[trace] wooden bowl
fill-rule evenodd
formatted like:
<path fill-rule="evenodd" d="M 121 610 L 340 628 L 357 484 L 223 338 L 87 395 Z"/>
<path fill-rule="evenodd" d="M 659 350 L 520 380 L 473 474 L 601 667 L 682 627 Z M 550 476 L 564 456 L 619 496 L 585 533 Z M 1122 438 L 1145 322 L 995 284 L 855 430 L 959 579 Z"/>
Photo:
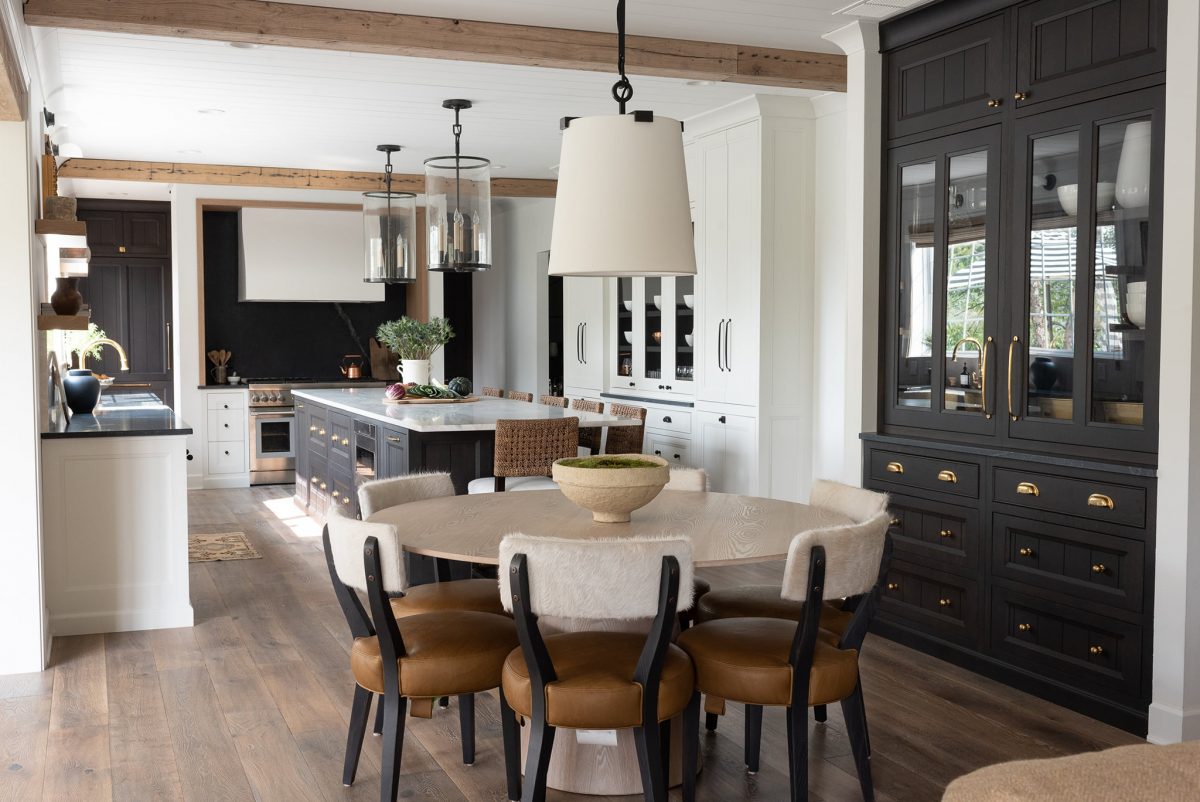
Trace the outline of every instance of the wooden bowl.
<path fill-rule="evenodd" d="M 565 460 L 558 460 L 553 464 L 552 477 L 566 497 L 579 506 L 592 512 L 594 521 L 608 523 L 630 521 L 631 512 L 648 504 L 659 494 L 670 478 L 669 463 L 663 458 L 650 455 L 629 454 L 605 456 L 629 458 L 653 463 L 652 467 L 595 468 L 574 467 L 562 464 Z"/>

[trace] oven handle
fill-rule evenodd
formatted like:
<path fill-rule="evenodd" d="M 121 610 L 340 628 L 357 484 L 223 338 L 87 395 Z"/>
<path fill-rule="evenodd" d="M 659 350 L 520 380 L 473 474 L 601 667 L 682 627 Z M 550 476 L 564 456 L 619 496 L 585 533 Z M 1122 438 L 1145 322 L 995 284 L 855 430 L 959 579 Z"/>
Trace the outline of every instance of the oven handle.
<path fill-rule="evenodd" d="M 250 417 L 261 418 L 295 418 L 295 412 L 259 412 L 252 410 L 250 412 Z"/>

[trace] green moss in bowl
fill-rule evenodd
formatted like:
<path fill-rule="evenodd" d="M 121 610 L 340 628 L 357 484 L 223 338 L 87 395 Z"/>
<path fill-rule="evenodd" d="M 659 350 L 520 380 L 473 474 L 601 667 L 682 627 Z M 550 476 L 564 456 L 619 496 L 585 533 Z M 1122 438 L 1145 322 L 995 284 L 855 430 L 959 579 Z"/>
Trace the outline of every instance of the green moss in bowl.
<path fill-rule="evenodd" d="M 626 457 L 602 456 L 593 456 L 581 458 L 571 458 L 560 460 L 558 464 L 572 468 L 601 469 L 639 468 L 650 468 L 657 467 L 657 463 L 648 460 Z"/>

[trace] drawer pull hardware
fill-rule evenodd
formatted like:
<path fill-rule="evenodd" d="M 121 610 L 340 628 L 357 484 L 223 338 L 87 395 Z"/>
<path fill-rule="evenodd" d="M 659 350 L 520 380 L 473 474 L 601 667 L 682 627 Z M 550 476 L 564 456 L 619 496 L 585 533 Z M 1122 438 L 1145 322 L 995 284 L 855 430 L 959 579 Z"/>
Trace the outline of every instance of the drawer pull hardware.
<path fill-rule="evenodd" d="M 1106 574 L 1108 569 L 1103 563 L 1096 563 L 1091 566 L 1091 570 L 1093 574 L 1101 575 Z"/>
<path fill-rule="evenodd" d="M 1028 97 L 1028 93 L 1021 91 L 1017 91 L 1013 96 L 1014 100 L 1019 101 L 1025 101 Z"/>
<path fill-rule="evenodd" d="M 665 423 L 671 423 L 673 422 L 671 417 L 669 416 L 664 416 L 662 420 L 664 424 Z"/>
<path fill-rule="evenodd" d="M 889 522 L 889 526 L 893 527 L 901 525 L 902 521 L 900 517 L 892 517 Z"/>
<path fill-rule="evenodd" d="M 986 104 L 988 108 L 999 108 L 1002 104 L 1002 98 L 992 98 L 988 99 Z"/>
<path fill-rule="evenodd" d="M 949 598 L 942 597 L 944 598 L 939 598 L 938 603 L 940 607 L 950 607 L 952 604 L 952 600 Z"/>
<path fill-rule="evenodd" d="M 939 533 L 940 537 L 945 538 L 950 538 L 954 536 L 954 532 L 949 529 L 942 529 Z"/>
<path fill-rule="evenodd" d="M 988 411 L 988 380 L 989 372 L 988 349 L 994 342 L 994 338 L 988 335 L 983 345 L 980 370 L 981 380 L 981 405 L 983 414 L 985 418 L 990 420 L 993 416 L 992 412 Z"/>
<path fill-rule="evenodd" d="M 1019 420 L 1019 416 L 1014 412 L 1013 395 L 1013 377 L 1014 351 L 1016 346 L 1019 342 L 1019 337 L 1014 335 L 1009 344 L 1007 366 L 1007 390 L 1006 397 L 1009 417 L 1013 421 Z"/>
<path fill-rule="evenodd" d="M 1029 547 L 1021 547 L 1018 551 L 1019 556 L 1024 557 L 1032 557 L 1034 554 L 1034 550 Z"/>
<path fill-rule="evenodd" d="M 1094 493 L 1089 495 L 1087 502 L 1088 507 L 1097 507 L 1101 508 L 1114 509 L 1115 503 L 1112 498 L 1106 495 L 1098 493 Z"/>
<path fill-rule="evenodd" d="M 1089 653 L 1094 656 L 1100 656 L 1105 654 L 1105 650 L 1102 646 L 1098 645 L 1093 645 L 1089 647 Z"/>
<path fill-rule="evenodd" d="M 1029 632 L 1033 629 L 1033 625 L 1029 623 L 1019 623 L 1017 627 L 1018 631 L 1023 632 Z"/>
<path fill-rule="evenodd" d="M 889 462 L 886 466 L 886 471 L 890 473 L 904 474 L 904 469 L 902 463 L 898 462 Z"/>
<path fill-rule="evenodd" d="M 899 583 L 895 582 L 889 582 L 886 586 L 889 591 L 894 591 L 899 589 L 900 587 Z"/>
<path fill-rule="evenodd" d="M 1017 495 L 1031 495 L 1035 497 L 1040 496 L 1040 491 L 1036 484 L 1029 482 L 1019 482 L 1016 488 Z"/>
<path fill-rule="evenodd" d="M 331 435 L 331 442 L 336 443 L 338 442 L 338 437 L 336 434 L 332 434 L 334 435 Z"/>
<path fill-rule="evenodd" d="M 349 446 L 349 442 L 348 438 L 342 438 L 341 443 L 341 445 L 345 446 Z"/>
<path fill-rule="evenodd" d="M 311 484 L 316 485 L 318 481 L 318 477 L 313 477 L 309 480 Z"/>
<path fill-rule="evenodd" d="M 402 437 L 389 435 L 385 437 L 387 441 L 397 443 L 402 442 Z"/>
<path fill-rule="evenodd" d="M 946 482 L 956 484 L 958 480 L 954 471 L 950 470 L 940 470 L 937 476 L 937 479 L 942 482 Z"/>
<path fill-rule="evenodd" d="M 326 434 L 326 430 L 322 429 L 318 429 L 318 433 L 320 436 L 324 436 Z"/>
<path fill-rule="evenodd" d="M 348 495 L 342 497 L 342 502 L 344 505 L 348 505 L 350 503 L 350 499 Z"/>
<path fill-rule="evenodd" d="M 315 425 L 310 425 L 309 429 L 311 433 L 312 432 L 316 432 L 318 427 Z"/>
<path fill-rule="evenodd" d="M 340 492 L 336 490 L 335 489 L 332 493 L 333 498 L 337 498 L 340 496 Z"/>
<path fill-rule="evenodd" d="M 323 491 L 327 489 L 327 485 L 325 482 L 321 482 L 319 486 L 322 491 Z"/>

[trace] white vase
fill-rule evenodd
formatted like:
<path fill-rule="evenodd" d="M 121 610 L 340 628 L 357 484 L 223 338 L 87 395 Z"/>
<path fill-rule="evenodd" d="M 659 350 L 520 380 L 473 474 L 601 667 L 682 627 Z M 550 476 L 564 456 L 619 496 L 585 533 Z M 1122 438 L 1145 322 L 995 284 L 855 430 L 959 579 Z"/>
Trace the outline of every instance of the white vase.
<path fill-rule="evenodd" d="M 404 383 L 429 384 L 431 375 L 431 361 L 427 359 L 401 359 L 399 369 Z"/>
<path fill-rule="evenodd" d="M 1126 128 L 1117 172 L 1115 193 L 1117 201 L 1123 208 L 1145 208 L 1149 205 L 1150 192 L 1151 139 L 1152 127 L 1151 121 L 1129 123 Z"/>

